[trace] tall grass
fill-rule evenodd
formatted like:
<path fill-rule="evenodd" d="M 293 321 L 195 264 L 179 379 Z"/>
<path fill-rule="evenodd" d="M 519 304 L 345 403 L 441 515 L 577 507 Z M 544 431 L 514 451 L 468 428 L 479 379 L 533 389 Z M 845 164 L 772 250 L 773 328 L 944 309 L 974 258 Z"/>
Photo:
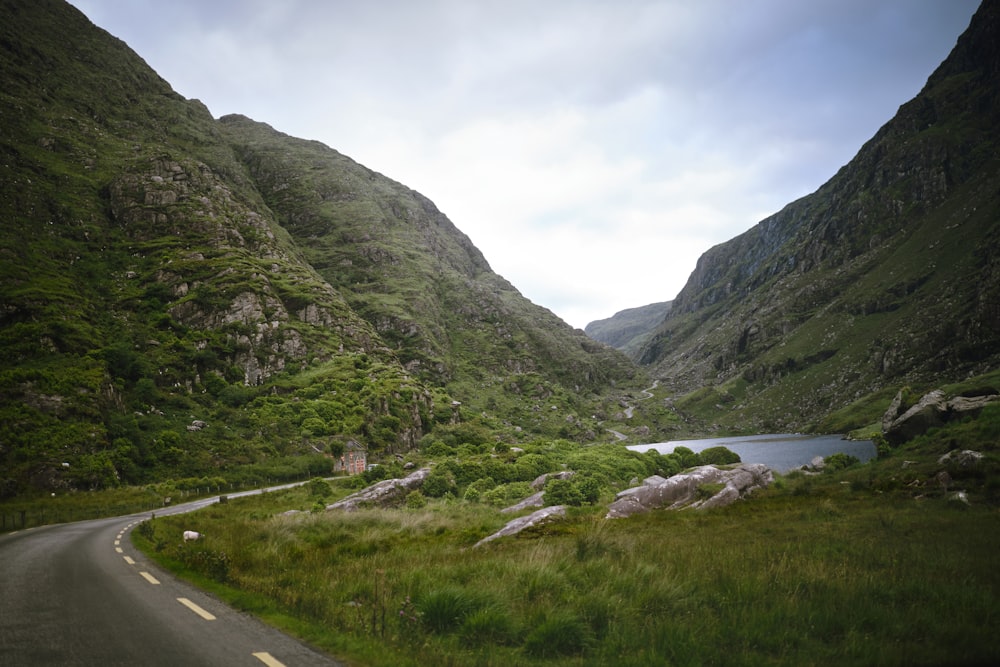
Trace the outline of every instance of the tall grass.
<path fill-rule="evenodd" d="M 39 494 L 32 497 L 21 497 L 0 502 L 0 532 L 53 524 L 115 516 L 158 509 L 163 506 L 163 496 L 154 486 L 144 487 L 124 487 L 110 490 L 61 492 L 57 494 Z"/>
<path fill-rule="evenodd" d="M 865 487 L 833 481 L 810 481 L 808 493 L 769 492 L 746 503 L 706 513 L 656 512 L 626 520 L 605 521 L 598 510 L 582 510 L 547 531 L 471 546 L 508 519 L 490 507 L 453 501 L 431 501 L 425 508 L 284 514 L 285 509 L 311 506 L 305 489 L 238 499 L 189 516 L 156 518 L 151 540 L 135 539 L 170 566 L 205 583 L 240 607 L 261 613 L 322 647 L 359 665 L 559 665 L 844 664 L 853 665 L 950 664 L 987 661 L 1000 656 L 1000 644 L 995 637 L 1000 579 L 994 560 L 1000 543 L 1000 519 L 994 509 L 957 508 L 943 498 L 877 496 Z M 207 533 L 204 543 L 183 545 L 176 538 L 185 527 Z M 217 560 L 198 552 L 225 554 L 227 566 L 221 580 Z"/>

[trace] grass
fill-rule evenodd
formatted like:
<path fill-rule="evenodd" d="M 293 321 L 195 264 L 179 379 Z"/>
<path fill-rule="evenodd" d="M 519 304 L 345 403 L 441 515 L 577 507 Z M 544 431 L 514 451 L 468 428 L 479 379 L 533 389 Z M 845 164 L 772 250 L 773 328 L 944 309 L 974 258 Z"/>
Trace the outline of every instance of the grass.
<path fill-rule="evenodd" d="M 563 523 L 473 549 L 472 545 L 511 518 L 485 505 L 434 499 L 421 508 L 284 514 L 313 506 L 307 488 L 237 499 L 185 517 L 161 517 L 133 539 L 165 565 L 208 586 L 235 607 L 256 613 L 353 664 L 380 665 L 717 665 L 897 665 L 986 663 L 1000 657 L 1000 644 L 995 637 L 1000 579 L 994 560 L 1000 543 L 1000 518 L 993 503 L 951 503 L 940 490 L 887 484 L 902 467 L 898 458 L 819 477 L 791 476 L 750 501 L 708 512 L 655 512 L 625 520 L 604 520 L 602 506 L 575 509 Z M 182 545 L 177 536 L 188 527 L 208 534 L 202 543 Z"/>
<path fill-rule="evenodd" d="M 98 491 L 79 491 L 22 497 L 0 503 L 0 532 L 53 524 L 122 515 L 158 509 L 163 506 L 164 496 L 158 487 L 129 487 Z M 192 492 L 183 492 L 191 499 L 198 497 Z"/>

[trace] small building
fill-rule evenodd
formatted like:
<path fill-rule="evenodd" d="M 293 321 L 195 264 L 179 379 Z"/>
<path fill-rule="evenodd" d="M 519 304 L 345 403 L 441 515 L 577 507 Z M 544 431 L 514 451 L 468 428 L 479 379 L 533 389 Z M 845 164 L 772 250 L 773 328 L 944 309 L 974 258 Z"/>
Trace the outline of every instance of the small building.
<path fill-rule="evenodd" d="M 367 466 L 367 455 L 366 451 L 362 445 L 354 440 L 349 440 L 345 445 L 343 454 L 335 461 L 334 468 L 334 472 L 343 472 L 349 475 L 359 474 L 365 471 Z"/>

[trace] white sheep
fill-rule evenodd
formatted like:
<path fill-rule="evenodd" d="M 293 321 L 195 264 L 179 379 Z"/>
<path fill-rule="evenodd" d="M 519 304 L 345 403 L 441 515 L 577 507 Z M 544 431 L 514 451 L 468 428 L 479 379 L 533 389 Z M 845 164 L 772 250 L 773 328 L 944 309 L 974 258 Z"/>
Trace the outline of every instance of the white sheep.
<path fill-rule="evenodd" d="M 202 537 L 201 533 L 195 531 L 187 530 L 183 532 L 183 538 L 184 542 L 192 540 L 197 540 Z"/>

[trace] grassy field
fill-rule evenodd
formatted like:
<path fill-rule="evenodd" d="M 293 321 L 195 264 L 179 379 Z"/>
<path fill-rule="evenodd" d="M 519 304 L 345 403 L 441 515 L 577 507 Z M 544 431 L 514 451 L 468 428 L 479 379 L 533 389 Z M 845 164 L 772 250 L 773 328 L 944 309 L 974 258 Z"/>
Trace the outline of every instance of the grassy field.
<path fill-rule="evenodd" d="M 610 492 L 597 504 L 572 508 L 565 522 L 475 548 L 474 544 L 509 520 L 494 507 L 448 496 L 396 508 L 347 513 L 311 510 L 326 491 L 319 483 L 287 491 L 231 500 L 191 515 L 159 518 L 136 527 L 135 543 L 168 568 L 200 584 L 238 608 L 252 612 L 355 665 L 917 665 L 996 664 L 999 658 L 1000 516 L 989 472 L 995 464 L 990 453 L 986 474 L 955 474 L 947 491 L 933 480 L 938 451 L 951 445 L 934 435 L 890 458 L 823 476 L 790 475 L 746 502 L 713 511 L 654 512 L 619 521 L 602 518 Z M 183 529 L 198 529 L 209 536 L 199 543 L 181 544 Z M 958 488 L 968 488 L 969 504 L 948 498 Z M 351 490 L 334 485 L 324 503 Z"/>

